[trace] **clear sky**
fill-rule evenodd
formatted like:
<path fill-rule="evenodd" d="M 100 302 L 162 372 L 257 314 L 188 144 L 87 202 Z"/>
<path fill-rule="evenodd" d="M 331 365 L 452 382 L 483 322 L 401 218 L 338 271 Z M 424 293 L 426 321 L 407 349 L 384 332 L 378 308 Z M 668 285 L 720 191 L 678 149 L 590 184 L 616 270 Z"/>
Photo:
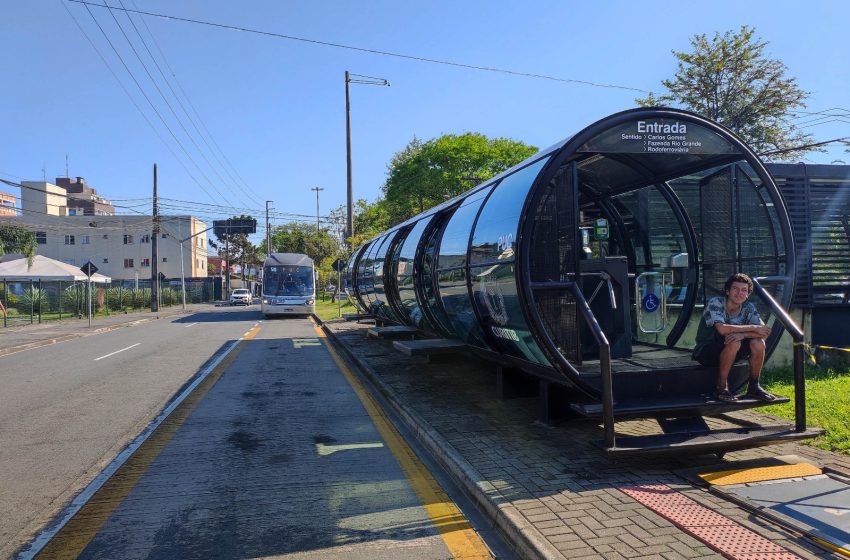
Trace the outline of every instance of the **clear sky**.
<path fill-rule="evenodd" d="M 195 120 L 188 121 L 124 13 L 90 6 L 97 23 L 83 5 L 61 0 L 2 0 L 0 14 L 0 56 L 5 79 L 0 92 L 3 132 L 0 147 L 0 178 L 34 180 L 64 176 L 67 153 L 70 176 L 82 176 L 109 199 L 147 199 L 151 196 L 152 163 L 159 164 L 159 196 L 192 202 L 181 208 L 205 218 L 221 218 L 226 209 L 202 210 L 198 203 L 253 209 L 258 218 L 267 199 L 278 213 L 316 215 L 314 186 L 321 187 L 321 214 L 346 202 L 344 71 L 387 79 L 392 87 L 351 85 L 351 115 L 355 198 L 378 198 L 390 158 L 415 136 L 422 139 L 468 131 L 513 138 L 543 148 L 605 116 L 633 106 L 641 91 L 525 77 L 442 65 L 153 17 L 132 17 L 166 75 L 175 74 L 180 84 L 170 82 Z M 847 39 L 850 1 L 581 2 L 472 0 L 421 2 L 295 2 L 279 0 L 105 0 L 112 5 L 235 26 L 368 49 L 658 92 L 677 66 L 670 50 L 688 50 L 691 35 L 755 26 L 760 37 L 770 42 L 768 54 L 783 61 L 810 97 L 807 111 L 843 110 L 843 118 L 805 128 L 819 140 L 850 136 L 850 43 Z M 183 152 L 151 108 L 97 26 L 98 22 L 192 160 Z M 131 50 L 112 14 L 120 22 L 181 120 L 176 120 Z M 850 162 L 842 146 L 806 158 L 811 163 Z M 132 102 L 88 41 L 92 41 L 133 98 Z M 117 202 L 148 213 L 149 201 Z M 199 135 L 194 126 L 207 128 L 213 138 Z M 177 203 L 166 212 L 182 211 Z"/>

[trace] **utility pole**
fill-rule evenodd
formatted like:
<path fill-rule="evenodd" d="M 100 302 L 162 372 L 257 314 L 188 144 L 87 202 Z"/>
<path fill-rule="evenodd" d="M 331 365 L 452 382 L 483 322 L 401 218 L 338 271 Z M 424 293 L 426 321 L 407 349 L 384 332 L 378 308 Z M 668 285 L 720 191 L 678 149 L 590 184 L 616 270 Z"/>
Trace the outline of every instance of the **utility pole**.
<path fill-rule="evenodd" d="M 267 256 L 273 252 L 271 246 L 271 233 L 269 219 L 269 205 L 274 201 L 266 201 L 266 230 L 267 252 Z"/>
<path fill-rule="evenodd" d="M 354 234 L 352 172 L 351 143 L 350 120 L 350 104 L 349 83 L 369 85 L 390 86 L 389 80 L 356 74 L 350 74 L 349 71 L 345 71 L 346 124 L 347 177 L 347 211 L 346 234 L 346 240 Z"/>
<path fill-rule="evenodd" d="M 154 162 L 153 171 L 153 206 L 151 252 L 151 312 L 158 312 L 159 301 L 158 252 L 159 225 L 158 210 L 157 187 L 157 164 Z"/>
<path fill-rule="evenodd" d="M 350 99 L 349 90 L 350 76 L 349 71 L 345 70 L 345 95 L 346 117 L 346 146 L 347 168 L 347 210 L 346 233 L 346 241 L 353 235 L 353 199 L 352 176 L 351 145 L 350 118 Z"/>
<path fill-rule="evenodd" d="M 317 206 L 317 234 L 321 233 L 320 232 L 320 224 L 319 201 L 319 192 L 324 190 L 324 188 L 315 187 L 310 189 L 311 190 L 316 192 Z"/>

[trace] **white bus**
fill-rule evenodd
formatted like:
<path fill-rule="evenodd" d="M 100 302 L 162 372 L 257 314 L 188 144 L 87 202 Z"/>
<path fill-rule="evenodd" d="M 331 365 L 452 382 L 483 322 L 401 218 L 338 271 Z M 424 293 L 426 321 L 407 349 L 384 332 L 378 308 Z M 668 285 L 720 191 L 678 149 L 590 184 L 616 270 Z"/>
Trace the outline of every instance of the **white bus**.
<path fill-rule="evenodd" d="M 314 264 L 311 258 L 303 254 L 291 253 L 273 253 L 264 261 L 261 306 L 262 313 L 266 317 L 276 315 L 303 315 L 315 313 L 316 288 Z"/>

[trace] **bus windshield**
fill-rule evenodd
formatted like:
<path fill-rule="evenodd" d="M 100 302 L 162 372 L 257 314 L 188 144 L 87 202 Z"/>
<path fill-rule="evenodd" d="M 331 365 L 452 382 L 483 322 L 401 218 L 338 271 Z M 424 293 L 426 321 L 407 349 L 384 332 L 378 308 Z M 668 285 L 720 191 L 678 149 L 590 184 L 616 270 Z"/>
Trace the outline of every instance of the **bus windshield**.
<path fill-rule="evenodd" d="M 314 291 L 313 271 L 312 267 L 300 266 L 266 266 L 264 269 L 263 294 L 270 296 L 306 296 L 313 295 Z"/>

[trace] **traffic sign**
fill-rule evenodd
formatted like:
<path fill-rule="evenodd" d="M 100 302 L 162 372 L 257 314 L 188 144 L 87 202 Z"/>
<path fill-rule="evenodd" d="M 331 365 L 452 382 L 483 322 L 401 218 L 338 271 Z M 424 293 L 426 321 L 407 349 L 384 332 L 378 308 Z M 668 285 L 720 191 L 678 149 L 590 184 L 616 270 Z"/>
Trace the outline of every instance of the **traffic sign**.
<path fill-rule="evenodd" d="M 332 265 L 333 270 L 339 272 L 343 271 L 346 263 L 341 259 L 337 258 Z"/>
<path fill-rule="evenodd" d="M 98 269 L 91 261 L 87 261 L 85 264 L 80 267 L 81 271 L 85 274 L 90 277 L 96 273 Z"/>

